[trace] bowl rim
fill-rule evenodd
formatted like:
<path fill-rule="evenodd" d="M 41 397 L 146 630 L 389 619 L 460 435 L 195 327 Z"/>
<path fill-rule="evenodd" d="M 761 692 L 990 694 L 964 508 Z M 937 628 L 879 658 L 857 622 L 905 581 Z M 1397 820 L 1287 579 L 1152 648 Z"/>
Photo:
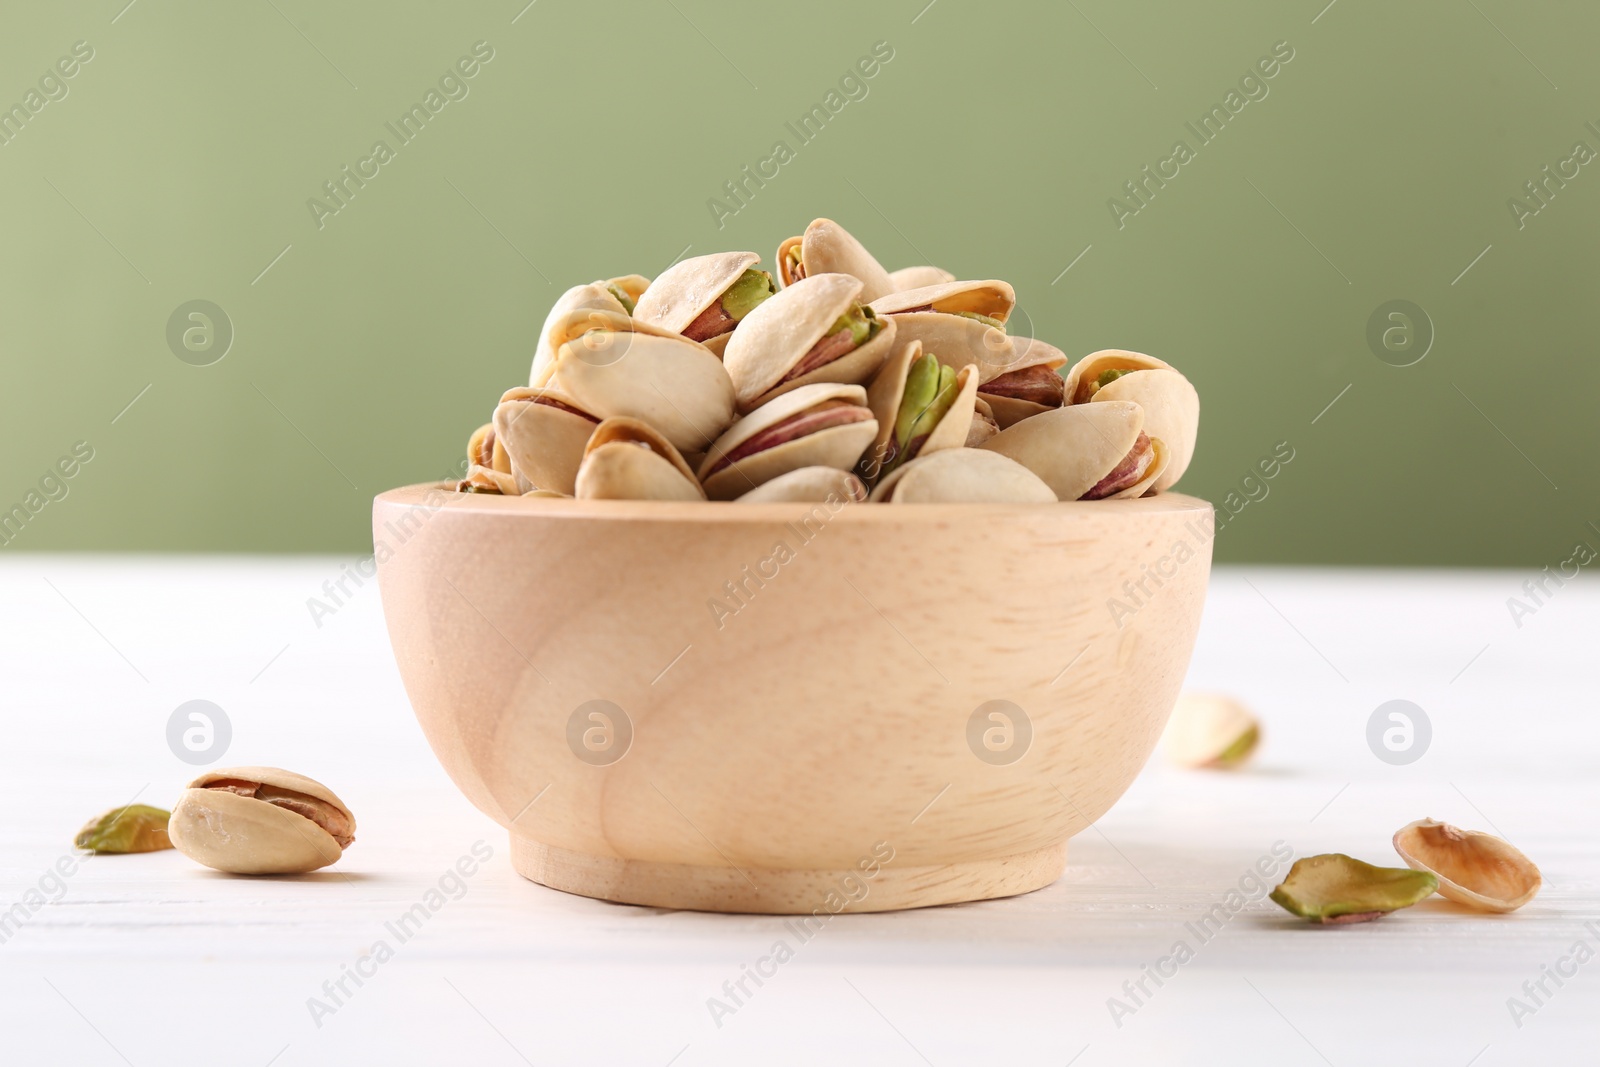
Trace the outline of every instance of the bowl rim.
<path fill-rule="evenodd" d="M 768 524 L 790 521 L 812 514 L 815 508 L 826 508 L 830 520 L 854 523 L 926 521 L 936 523 L 990 518 L 1001 521 L 1058 519 L 1062 522 L 1110 518 L 1127 520 L 1188 515 L 1209 517 L 1214 509 L 1210 502 L 1180 493 L 1166 492 L 1142 498 L 1031 504 L 997 504 L 993 503 L 884 505 L 860 506 L 847 502 L 833 508 L 826 502 L 779 502 L 740 504 L 735 501 L 653 501 L 585 500 L 456 492 L 452 480 L 405 485 L 377 494 L 373 506 L 416 508 L 500 517 L 512 516 L 533 519 L 569 519 Z"/>

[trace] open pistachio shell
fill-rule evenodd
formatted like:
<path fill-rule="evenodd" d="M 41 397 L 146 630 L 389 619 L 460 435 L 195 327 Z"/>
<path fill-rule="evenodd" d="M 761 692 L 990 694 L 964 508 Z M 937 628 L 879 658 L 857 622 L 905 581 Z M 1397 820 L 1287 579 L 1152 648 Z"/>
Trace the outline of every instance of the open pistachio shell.
<path fill-rule="evenodd" d="M 1159 482 L 1170 462 L 1170 455 L 1163 440 L 1152 436 L 1148 438 L 1152 455 L 1149 463 L 1143 474 L 1135 482 L 1111 494 L 1106 498 L 1113 499 L 1137 498 L 1141 496 L 1150 495 L 1157 491 Z"/>
<path fill-rule="evenodd" d="M 1483 911 L 1502 913 L 1513 911 L 1532 900 L 1543 884 L 1538 867 L 1519 850 L 1502 839 L 1480 831 L 1468 831 L 1431 819 L 1422 819 L 1405 826 L 1393 836 L 1394 847 L 1409 867 L 1435 875 L 1439 894 L 1455 902 Z"/>
<path fill-rule="evenodd" d="M 1138 403 L 1145 412 L 1145 432 L 1164 441 L 1170 456 L 1166 469 L 1153 487 L 1158 491 L 1169 488 L 1179 480 L 1188 467 L 1195 449 L 1199 416 L 1199 397 L 1192 384 L 1177 370 L 1151 369 L 1127 373 L 1097 389 L 1092 398 L 1093 402 L 1128 401 Z"/>
<path fill-rule="evenodd" d="M 654 281 L 639 300 L 633 314 L 636 319 L 675 333 L 683 333 L 703 314 L 715 305 L 744 272 L 760 261 L 760 256 L 752 252 L 723 252 L 688 258 L 671 266 Z"/>
<path fill-rule="evenodd" d="M 586 331 L 560 345 L 547 385 L 571 398 L 573 405 L 602 419 L 619 416 L 638 418 L 657 428 L 680 452 L 700 451 L 732 421 L 734 408 L 733 385 L 722 363 L 702 345 L 674 334 L 656 332 L 658 328 L 629 331 L 604 326 Z"/>
<path fill-rule="evenodd" d="M 1059 348 L 1034 338 L 1012 337 L 1013 350 L 1009 362 L 1001 372 L 985 379 L 985 386 L 992 382 L 1000 389 L 999 380 L 1011 375 L 1038 368 L 1056 375 L 1056 379 L 1048 379 L 1043 383 L 1034 383 L 1033 394 L 1049 393 L 1041 399 L 1029 399 L 1022 396 L 1005 395 L 980 387 L 980 393 L 991 405 L 996 419 L 1003 430 L 1023 419 L 1062 405 L 1057 399 L 1065 394 L 1064 383 L 1057 372 L 1067 364 L 1069 358 Z M 1040 385 L 1048 385 L 1048 390 L 1040 390 Z"/>
<path fill-rule="evenodd" d="M 832 220 L 818 217 L 809 225 L 802 236 L 786 239 L 778 248 L 777 267 L 783 286 L 789 286 L 805 277 L 827 273 L 843 273 L 862 281 L 860 300 L 866 303 L 895 290 L 887 272 L 856 238 Z M 796 248 L 801 266 L 800 273 L 794 270 Z"/>
<path fill-rule="evenodd" d="M 596 283 L 604 286 L 616 296 L 618 292 L 627 297 L 628 302 L 636 304 L 652 283 L 650 279 L 641 275 L 634 274 L 611 278 L 605 281 Z"/>
<path fill-rule="evenodd" d="M 952 448 L 921 456 L 893 470 L 873 490 L 869 501 L 897 504 L 934 503 L 997 503 L 1040 504 L 1055 503 L 1056 496 L 1049 486 L 1024 467 L 1000 454 L 977 449 Z"/>
<path fill-rule="evenodd" d="M 998 452 L 1022 464 L 1042 479 L 1064 501 L 1079 500 L 1118 466 L 1137 443 L 1143 424 L 1143 412 L 1138 405 L 1126 402 L 1112 402 L 1059 408 L 1041 413 L 1006 428 L 981 446 L 981 450 Z"/>
<path fill-rule="evenodd" d="M 1071 368 L 1066 375 L 1067 386 L 1065 404 L 1089 403 L 1101 386 L 1100 377 L 1109 371 L 1128 373 L 1147 370 L 1172 370 L 1171 365 L 1155 357 L 1142 353 L 1123 350 L 1100 350 L 1086 356 Z"/>
<path fill-rule="evenodd" d="M 903 268 L 889 273 L 889 279 L 895 293 L 955 281 L 957 277 L 952 273 L 939 267 L 928 265 L 921 265 Z"/>
<path fill-rule="evenodd" d="M 308 872 L 335 862 L 354 839 L 355 820 L 348 807 L 327 787 L 302 775 L 271 767 L 240 767 L 209 771 L 193 780 L 173 809 L 168 831 L 173 845 L 186 856 L 212 869 L 241 874 L 292 874 Z"/>
<path fill-rule="evenodd" d="M 1010 284 L 999 280 L 973 280 L 944 282 L 916 289 L 897 291 L 871 301 L 874 310 L 881 314 L 888 315 L 925 311 L 962 315 L 976 314 L 991 318 L 1003 325 L 1016 306 L 1015 290 Z"/>
<path fill-rule="evenodd" d="M 817 344 L 834 333 L 834 327 L 858 302 L 862 282 L 842 273 L 813 274 L 779 292 L 750 312 L 732 335 L 723 353 L 723 363 L 734 385 L 739 411 L 747 413 L 788 391 L 818 383 L 862 384 L 871 379 L 892 349 L 896 329 L 890 321 L 882 321 L 874 335 L 849 352 L 802 375 L 788 377 Z"/>
<path fill-rule="evenodd" d="M 491 421 L 474 432 L 469 439 L 467 457 L 470 465 L 481 466 L 505 473 L 511 473 L 509 457 L 502 442 L 499 440 Z"/>
<path fill-rule="evenodd" d="M 865 486 L 854 473 L 830 467 L 817 466 L 800 468 L 779 476 L 736 498 L 735 503 L 763 503 L 786 502 L 830 503 L 837 501 L 856 503 L 864 502 L 867 497 Z"/>
<path fill-rule="evenodd" d="M 938 312 L 885 314 L 884 321 L 895 323 L 897 345 L 919 340 L 924 351 L 933 353 L 944 365 L 956 370 L 968 364 L 978 365 L 980 384 L 1009 370 L 1015 360 L 1014 341 L 1003 328 L 991 326 L 974 319 Z"/>
<path fill-rule="evenodd" d="M 965 443 L 966 447 L 977 448 L 995 436 L 1001 429 L 990 403 L 980 395 L 975 398 L 975 404 L 973 416 Z"/>
<path fill-rule="evenodd" d="M 710 448 L 698 472 L 709 498 L 716 500 L 732 500 L 788 472 L 809 466 L 825 466 L 847 471 L 852 469 L 876 436 L 879 425 L 866 406 L 866 392 L 861 386 L 841 383 L 810 384 L 783 394 L 735 422 Z M 861 410 L 850 414 L 851 421 L 806 432 L 801 415 L 816 414 L 837 407 L 855 407 Z M 783 437 L 784 426 L 801 432 L 757 451 L 740 456 L 741 447 L 756 443 L 764 435 Z"/>
<path fill-rule="evenodd" d="M 547 376 L 558 346 L 566 338 L 552 339 L 557 325 L 567 320 L 574 311 L 600 311 L 627 317 L 631 312 L 611 289 L 610 283 L 598 281 L 570 288 L 559 297 L 551 308 L 542 327 L 530 373 L 530 384 L 537 385 Z M 643 280 L 638 275 L 622 281 Z M 627 295 L 626 288 L 618 286 Z"/>
<path fill-rule="evenodd" d="M 640 420 L 624 417 L 606 419 L 594 431 L 585 448 L 582 462 L 575 479 L 576 496 L 581 499 L 701 501 L 706 498 L 701 486 L 677 449 L 660 433 Z"/>
<path fill-rule="evenodd" d="M 1259 744 L 1260 728 L 1254 716 L 1239 701 L 1217 694 L 1185 692 L 1178 698 L 1162 738 L 1162 749 L 1170 761 L 1181 766 L 1199 768 L 1232 769 L 1244 765 Z"/>
<path fill-rule="evenodd" d="M 1351 923 L 1371 920 L 1393 911 L 1413 905 L 1431 895 L 1438 886 L 1438 880 L 1430 873 L 1402 868 L 1376 867 L 1343 854 L 1324 854 L 1296 860 L 1282 883 L 1269 894 L 1272 900 L 1295 915 L 1323 923 Z"/>
<path fill-rule="evenodd" d="M 922 357 L 923 351 L 919 342 L 914 341 L 900 347 L 898 352 L 888 359 L 868 387 L 868 402 L 878 423 L 877 435 L 862 462 L 867 477 L 874 480 L 881 470 L 897 462 L 898 446 L 893 442 L 911 368 Z M 956 398 L 944 415 L 927 433 L 915 455 L 927 455 L 938 450 L 965 446 L 972 426 L 978 387 L 976 366 L 969 364 L 956 372 Z"/>
<path fill-rule="evenodd" d="M 467 474 L 456 485 L 457 492 L 512 496 L 520 495 L 523 489 L 514 475 L 478 465 L 469 466 Z"/>
<path fill-rule="evenodd" d="M 521 490 L 544 489 L 571 496 L 584 448 L 600 420 L 597 416 L 587 414 L 575 399 L 555 388 L 519 388 L 506 392 L 495 412 L 496 436 L 508 452 L 510 468 Z"/>

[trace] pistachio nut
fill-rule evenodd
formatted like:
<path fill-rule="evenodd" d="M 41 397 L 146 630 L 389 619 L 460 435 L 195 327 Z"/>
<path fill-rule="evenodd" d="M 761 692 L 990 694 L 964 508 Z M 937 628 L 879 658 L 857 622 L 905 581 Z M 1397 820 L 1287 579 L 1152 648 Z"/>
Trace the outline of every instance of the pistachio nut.
<path fill-rule="evenodd" d="M 735 503 L 770 503 L 793 502 L 818 503 L 861 503 L 867 499 L 867 492 L 861 480 L 852 472 L 824 466 L 802 467 L 774 478 L 736 498 Z"/>
<path fill-rule="evenodd" d="M 825 466 L 847 471 L 852 469 L 878 433 L 878 423 L 867 404 L 866 390 L 857 384 L 819 383 L 800 387 L 779 396 L 735 422 L 712 445 L 697 473 L 710 499 L 730 501 L 782 475 L 804 467 Z"/>
<path fill-rule="evenodd" d="M 562 339 L 547 379 L 536 386 L 557 389 L 576 409 L 601 419 L 620 416 L 641 419 L 657 429 L 682 452 L 701 451 L 734 417 L 734 386 L 722 362 L 704 346 L 675 333 L 641 322 L 593 312 L 581 313 L 556 331 Z"/>
<path fill-rule="evenodd" d="M 469 439 L 467 454 L 469 466 L 479 466 L 504 473 L 511 473 L 512 469 L 504 445 L 498 438 L 492 420 L 475 431 Z"/>
<path fill-rule="evenodd" d="M 997 421 L 1002 429 L 1033 415 L 1062 406 L 1065 394 L 1065 380 L 1059 372 L 1068 362 L 1067 356 L 1058 348 L 1033 338 L 1013 337 L 1013 353 L 1005 371 L 989 379 L 980 388 L 980 393 L 991 405 Z"/>
<path fill-rule="evenodd" d="M 918 457 L 898 467 L 878 483 L 868 500 L 896 504 L 933 503 L 995 503 L 1040 504 L 1055 503 L 1056 497 L 1051 488 L 1026 468 L 1001 454 L 980 449 L 951 448 Z"/>
<path fill-rule="evenodd" d="M 903 268 L 890 272 L 888 276 L 892 287 L 892 292 L 899 292 L 952 282 L 957 279 L 953 273 L 935 266 L 923 265 Z"/>
<path fill-rule="evenodd" d="M 293 874 L 309 872 L 335 862 L 354 840 L 355 820 L 347 806 L 328 788 L 311 779 L 285 770 L 265 767 L 241 767 L 208 771 L 192 781 L 173 810 L 169 830 L 173 845 L 186 856 L 207 867 L 235 874 Z"/>
<path fill-rule="evenodd" d="M 1011 370 L 1015 362 L 1015 344 L 1004 328 L 1015 306 L 1015 292 L 1009 284 L 998 280 L 976 281 L 956 281 L 885 295 L 870 304 L 875 312 L 898 325 L 899 344 L 917 340 L 946 365 L 958 370 L 969 363 L 978 365 L 980 385 Z"/>
<path fill-rule="evenodd" d="M 802 236 L 788 238 L 779 245 L 776 261 L 781 283 L 786 287 L 811 276 L 828 273 L 839 273 L 852 276 L 863 283 L 858 299 L 866 303 L 893 292 L 895 288 L 887 272 L 853 235 L 831 220 L 819 217 L 809 225 Z"/>
<path fill-rule="evenodd" d="M 1284 881 L 1271 892 L 1271 899 L 1292 914 L 1326 924 L 1370 921 L 1396 910 L 1410 906 L 1430 896 L 1439 884 L 1434 874 L 1402 868 L 1384 868 L 1371 865 L 1343 854 L 1324 854 L 1300 859 L 1294 863 Z"/>
<path fill-rule="evenodd" d="M 1243 765 L 1258 747 L 1261 729 L 1254 716 L 1240 703 L 1223 695 L 1185 692 L 1178 698 L 1162 739 L 1162 746 L 1169 760 L 1181 766 L 1201 768 L 1232 769 Z"/>
<path fill-rule="evenodd" d="M 542 489 L 573 496 L 576 475 L 590 436 L 601 420 L 557 388 L 514 388 L 503 395 L 494 415 L 497 441 L 506 450 L 509 467 L 521 492 Z"/>
<path fill-rule="evenodd" d="M 868 402 L 878 422 L 878 432 L 871 448 L 861 461 L 860 472 L 869 481 L 875 481 L 910 459 L 945 448 L 963 447 L 971 430 L 977 394 L 977 367 L 969 364 L 958 371 L 943 364 L 931 353 L 924 353 L 919 342 L 912 341 L 887 360 L 868 388 Z"/>
<path fill-rule="evenodd" d="M 1184 375 L 1157 358 L 1140 353 L 1117 350 L 1106 350 L 1089 354 L 1069 371 L 1065 382 L 1067 404 L 1081 404 L 1096 401 L 1128 401 L 1137 403 L 1145 410 L 1145 429 L 1150 435 L 1162 439 L 1170 453 L 1167 469 L 1154 485 L 1157 492 L 1174 486 L 1187 468 L 1194 454 L 1199 420 L 1199 400 L 1197 392 Z"/>
<path fill-rule="evenodd" d="M 755 269 L 760 257 L 752 252 L 726 252 L 694 257 L 678 262 L 660 275 L 643 295 L 633 313 L 635 318 L 704 344 L 720 356 L 737 326 L 753 309 L 777 291 L 770 273 Z"/>
<path fill-rule="evenodd" d="M 896 329 L 858 301 L 862 283 L 849 275 L 831 273 L 809 275 L 754 308 L 733 334 L 723 354 L 723 362 L 734 385 L 739 412 L 747 413 L 790 390 L 817 383 L 865 384 L 876 373 L 893 347 Z"/>
<path fill-rule="evenodd" d="M 149 805 L 134 804 L 112 809 L 88 821 L 75 837 L 74 847 L 99 854 L 127 854 L 165 850 L 173 847 L 168 834 L 169 812 Z"/>
<path fill-rule="evenodd" d="M 977 395 L 972 419 L 965 442 L 965 447 L 978 448 L 1001 430 L 989 401 Z"/>
<path fill-rule="evenodd" d="M 598 311 L 616 314 L 626 317 L 633 314 L 636 302 L 650 284 L 649 280 L 639 275 L 629 275 L 572 287 L 563 293 L 552 306 L 541 329 L 530 374 L 530 384 L 536 385 L 541 383 L 554 359 L 559 343 L 553 343 L 553 332 L 575 311 Z"/>
<path fill-rule="evenodd" d="M 1527 856 L 1503 839 L 1480 831 L 1464 831 L 1455 826 L 1425 818 L 1402 827 L 1393 837 L 1394 848 L 1409 867 L 1435 875 L 1440 896 L 1478 910 L 1500 913 L 1513 911 L 1532 900 L 1543 884 L 1539 869 Z"/>
<path fill-rule="evenodd" d="M 979 448 L 1002 453 L 1026 466 L 1047 483 L 1063 501 L 1101 499 L 1114 496 L 1136 496 L 1146 492 L 1165 464 L 1163 443 L 1143 433 L 1143 410 L 1132 402 L 1109 402 L 1052 409 L 1025 419 L 998 433 Z"/>
<path fill-rule="evenodd" d="M 455 484 L 455 491 L 463 493 L 514 496 L 521 494 L 521 489 L 514 475 L 478 465 L 472 465 L 465 476 Z"/>
<path fill-rule="evenodd" d="M 588 440 L 575 480 L 576 495 L 579 499 L 704 501 L 706 497 L 700 484 L 680 453 L 662 434 L 640 420 L 626 417 L 614 417 L 601 422 Z"/>

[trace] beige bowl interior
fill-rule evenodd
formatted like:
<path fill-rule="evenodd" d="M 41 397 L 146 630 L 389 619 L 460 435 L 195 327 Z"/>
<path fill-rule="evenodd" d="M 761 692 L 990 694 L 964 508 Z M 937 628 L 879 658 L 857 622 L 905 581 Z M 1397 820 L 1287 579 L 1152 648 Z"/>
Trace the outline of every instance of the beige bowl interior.
<path fill-rule="evenodd" d="M 732 504 L 558 500 L 458 494 L 423 485 L 386 492 L 375 501 L 374 528 L 384 609 L 400 672 L 425 735 L 451 777 L 475 805 L 510 831 L 515 867 L 534 882 L 593 897 L 669 908 L 778 913 L 885 910 L 1011 895 L 1048 885 L 1064 870 L 1066 841 L 1109 809 L 1148 759 L 1177 696 L 1199 626 L 1210 563 L 1211 505 L 1182 495 L 1039 506 Z"/>

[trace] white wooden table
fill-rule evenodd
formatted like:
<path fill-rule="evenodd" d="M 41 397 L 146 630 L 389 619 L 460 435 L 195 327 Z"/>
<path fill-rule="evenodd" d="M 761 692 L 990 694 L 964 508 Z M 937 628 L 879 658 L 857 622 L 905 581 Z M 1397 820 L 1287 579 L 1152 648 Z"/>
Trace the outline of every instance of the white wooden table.
<path fill-rule="evenodd" d="M 563 896 L 514 875 L 502 832 L 463 800 L 437 767 L 410 713 L 383 632 L 378 593 L 370 582 L 316 626 L 304 602 L 341 574 L 342 560 L 64 558 L 0 556 L 4 736 L 0 743 L 0 893 L 0 1064 L 643 1064 L 1106 1064 L 1119 1063 L 1500 1065 L 1600 1060 L 1600 960 L 1571 960 L 1576 941 L 1600 955 L 1600 708 L 1595 707 L 1600 594 L 1587 578 L 1566 584 L 1516 627 L 1506 605 L 1527 574 L 1236 570 L 1216 574 L 1190 684 L 1240 695 L 1264 717 L 1267 741 L 1253 770 L 1229 775 L 1151 767 L 1107 817 L 1072 843 L 1064 879 L 1025 898 L 906 913 L 839 917 L 803 945 L 778 919 L 660 912 Z M 337 868 L 295 880 L 235 880 L 196 868 L 176 853 L 71 860 L 70 839 L 85 817 L 133 798 L 166 806 L 194 771 L 169 752 L 165 727 L 174 707 L 199 697 L 223 707 L 234 732 L 224 763 L 282 764 L 326 781 L 357 811 L 360 840 Z M 1504 834 L 1541 863 L 1548 884 L 1532 905 L 1509 917 L 1478 918 L 1438 899 L 1368 925 L 1315 929 L 1257 898 L 1200 937 L 1193 925 L 1281 841 L 1299 856 L 1334 850 L 1397 865 L 1388 838 L 1401 824 L 1427 815 Z M 1401 697 L 1422 706 L 1433 724 L 1431 747 L 1417 763 L 1392 767 L 1368 750 L 1365 724 L 1378 704 Z M 782 938 L 795 956 L 718 1019 L 707 1006 Z M 386 927 L 442 883 L 441 906 L 403 943 Z M 1158 985 L 1145 975 L 1182 940 L 1193 954 Z M 470 879 L 449 874 L 480 840 L 493 854 Z M 382 963 L 360 961 L 382 939 L 394 950 Z M 1510 997 L 1534 1009 L 1513 1020 Z M 1542 967 L 1570 972 L 1559 987 Z M 1523 988 L 1545 980 L 1537 1003 Z"/>

